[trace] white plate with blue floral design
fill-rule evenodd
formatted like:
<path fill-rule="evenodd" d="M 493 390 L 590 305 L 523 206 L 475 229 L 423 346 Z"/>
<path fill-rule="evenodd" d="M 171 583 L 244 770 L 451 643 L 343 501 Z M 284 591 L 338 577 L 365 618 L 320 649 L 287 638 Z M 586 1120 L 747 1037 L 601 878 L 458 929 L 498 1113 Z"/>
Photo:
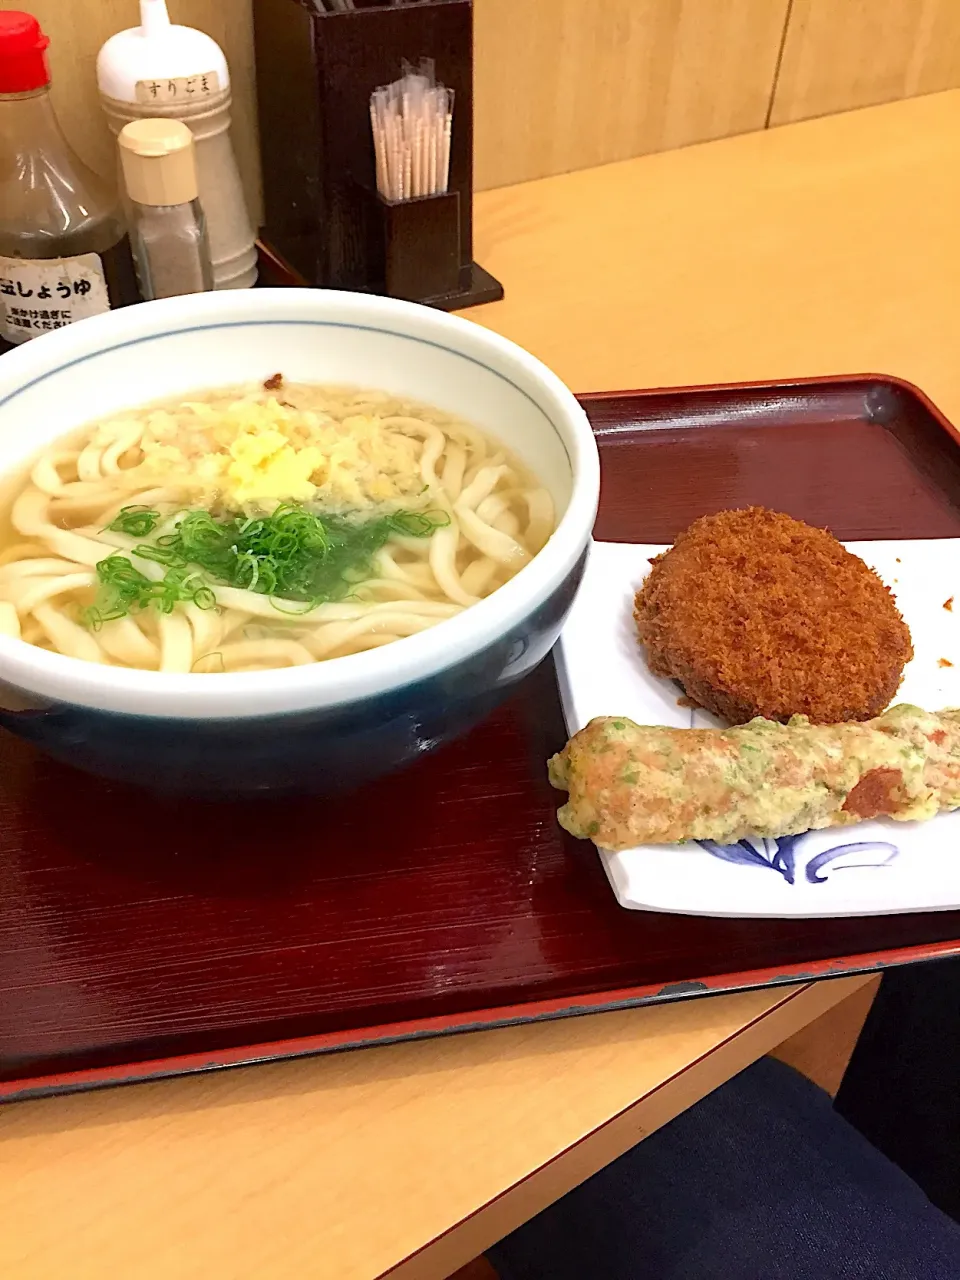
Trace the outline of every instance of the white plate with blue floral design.
<path fill-rule="evenodd" d="M 922 824 L 881 820 L 775 840 L 746 840 L 729 847 L 706 842 L 642 847 L 600 855 L 619 903 L 626 908 L 725 917 L 823 917 L 960 909 L 960 809 Z M 703 710 L 680 706 L 682 691 L 673 681 L 651 675 L 638 644 L 632 615 L 634 595 L 649 570 L 649 562 L 664 546 L 594 543 L 584 580 L 555 654 L 567 730 L 572 734 L 598 715 L 625 715 L 640 724 L 661 724 L 680 728 L 720 726 L 721 722 Z M 896 698 L 933 710 L 960 705 L 960 539 L 847 543 L 892 589 L 911 631 L 915 653 Z M 957 609 L 943 607 L 956 595 Z"/>

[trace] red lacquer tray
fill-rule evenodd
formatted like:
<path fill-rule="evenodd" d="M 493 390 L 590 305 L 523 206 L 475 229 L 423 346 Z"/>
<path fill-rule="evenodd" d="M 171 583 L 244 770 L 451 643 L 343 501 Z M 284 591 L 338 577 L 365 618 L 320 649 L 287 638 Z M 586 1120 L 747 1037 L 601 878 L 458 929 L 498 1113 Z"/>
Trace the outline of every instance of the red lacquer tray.
<path fill-rule="evenodd" d="M 547 784 L 544 761 L 565 739 L 552 666 L 548 661 L 500 712 L 462 741 L 366 791 L 336 799 L 231 804 L 164 803 L 53 764 L 13 737 L 0 732 L 0 1096 L 8 1099 L 266 1059 L 840 974 L 960 952 L 960 913 L 815 920 L 731 920 L 644 914 L 618 908 L 592 846 L 565 837 L 554 820 L 560 797 Z M 726 506 L 766 503 L 849 538 L 960 536 L 960 437 L 919 392 L 890 378 L 865 377 L 585 397 L 601 446 L 604 481 L 597 536 L 609 540 L 668 541 L 694 517 Z"/>

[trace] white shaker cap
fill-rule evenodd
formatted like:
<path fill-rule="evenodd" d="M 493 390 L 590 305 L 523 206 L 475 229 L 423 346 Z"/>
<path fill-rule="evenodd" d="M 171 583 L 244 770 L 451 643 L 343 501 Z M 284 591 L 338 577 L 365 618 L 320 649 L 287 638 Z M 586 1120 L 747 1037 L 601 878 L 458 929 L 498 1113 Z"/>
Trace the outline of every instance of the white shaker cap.
<path fill-rule="evenodd" d="M 228 64 L 221 48 L 211 37 L 196 29 L 171 23 L 165 0 L 140 0 L 141 26 L 119 32 L 106 41 L 98 53 L 97 76 L 100 93 L 114 100 L 131 103 L 138 102 L 137 82 L 184 79 L 212 72 L 216 73 L 219 90 L 227 88 L 230 82 Z"/>

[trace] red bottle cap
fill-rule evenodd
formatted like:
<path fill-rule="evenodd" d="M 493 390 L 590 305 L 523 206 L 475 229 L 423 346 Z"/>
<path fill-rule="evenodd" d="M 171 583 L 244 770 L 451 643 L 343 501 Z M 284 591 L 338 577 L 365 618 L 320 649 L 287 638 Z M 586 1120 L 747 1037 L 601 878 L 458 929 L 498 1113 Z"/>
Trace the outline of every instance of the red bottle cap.
<path fill-rule="evenodd" d="M 14 93 L 27 92 L 47 85 L 51 81 L 44 53 L 50 42 L 42 31 L 36 18 L 30 14 L 18 11 L 0 12 L 0 93 Z"/>

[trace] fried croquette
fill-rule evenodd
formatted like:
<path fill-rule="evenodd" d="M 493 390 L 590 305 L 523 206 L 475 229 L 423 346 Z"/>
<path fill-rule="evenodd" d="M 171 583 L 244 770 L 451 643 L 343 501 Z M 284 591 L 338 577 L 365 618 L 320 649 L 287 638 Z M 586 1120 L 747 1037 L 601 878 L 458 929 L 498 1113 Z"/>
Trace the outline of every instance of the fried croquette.
<path fill-rule="evenodd" d="M 651 671 L 678 680 L 689 698 L 734 725 L 760 717 L 785 723 L 794 715 L 805 715 L 815 725 L 867 720 L 881 713 L 894 696 L 913 652 L 910 633 L 888 588 L 862 560 L 845 549 L 830 533 L 760 506 L 702 517 L 678 536 L 672 548 L 657 557 L 635 601 L 634 617 Z"/>

